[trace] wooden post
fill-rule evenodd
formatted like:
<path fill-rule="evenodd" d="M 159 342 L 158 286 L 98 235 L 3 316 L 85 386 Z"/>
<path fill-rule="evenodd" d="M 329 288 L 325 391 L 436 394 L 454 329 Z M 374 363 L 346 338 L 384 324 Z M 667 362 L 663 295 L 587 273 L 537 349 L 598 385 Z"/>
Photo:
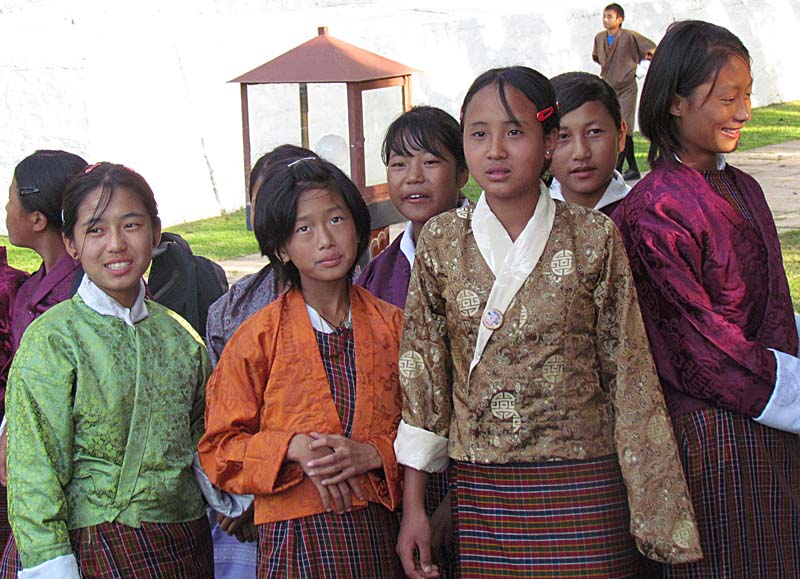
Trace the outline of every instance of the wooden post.
<path fill-rule="evenodd" d="M 347 83 L 348 120 L 349 130 L 349 136 L 351 179 L 357 187 L 363 196 L 366 192 L 365 160 L 364 143 L 363 108 L 361 90 L 357 83 Z"/>
<path fill-rule="evenodd" d="M 245 193 L 245 199 L 247 210 L 247 215 L 246 220 L 249 229 L 250 226 L 249 220 L 250 210 L 250 200 L 249 196 L 251 161 L 251 150 L 249 120 L 249 111 L 247 85 L 243 83 L 240 86 L 242 117 L 243 150 Z"/>
<path fill-rule="evenodd" d="M 411 80 L 411 75 L 403 75 L 402 92 L 402 101 L 403 111 L 405 112 L 409 111 L 412 107 Z"/>
<path fill-rule="evenodd" d="M 302 147 L 309 149 L 308 111 L 308 91 L 306 83 L 300 83 L 299 86 L 300 108 L 301 134 L 301 139 Z"/>

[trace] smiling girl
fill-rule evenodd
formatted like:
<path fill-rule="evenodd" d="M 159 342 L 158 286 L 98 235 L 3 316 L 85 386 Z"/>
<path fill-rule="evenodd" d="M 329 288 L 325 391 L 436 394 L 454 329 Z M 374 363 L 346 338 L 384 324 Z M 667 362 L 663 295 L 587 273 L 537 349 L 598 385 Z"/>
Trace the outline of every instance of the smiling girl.
<path fill-rule="evenodd" d="M 470 172 L 484 191 L 475 207 L 463 207 L 434 217 L 421 231 L 406 306 L 400 365 L 404 397 L 403 414 L 395 446 L 399 463 L 406 465 L 401 533 L 397 548 L 409 577 L 436 577 L 439 571 L 430 562 L 430 527 L 422 504 L 427 473 L 443 471 L 451 462 L 451 490 L 461 577 L 640 577 L 640 551 L 651 558 L 673 562 L 697 559 L 699 554 L 691 507 L 641 319 L 624 250 L 612 222 L 598 212 L 552 200 L 541 179 L 555 145 L 559 122 L 553 90 L 545 76 L 523 66 L 490 70 L 475 80 L 462 105 L 465 156 Z"/>
<path fill-rule="evenodd" d="M 402 312 L 351 283 L 354 266 L 369 242 L 369 212 L 356 186 L 334 165 L 316 157 L 306 157 L 275 168 L 262 187 L 255 208 L 255 232 L 262 252 L 267 255 L 288 291 L 244 322 L 229 340 L 208 385 L 206 433 L 199 446 L 202 464 L 212 481 L 230 492 L 254 494 L 259 538 L 258 577 L 397 578 L 401 573 L 394 549 L 398 524 L 394 512 L 400 497 L 398 468 L 392 446 L 400 416 L 397 359 Z"/>
<path fill-rule="evenodd" d="M 152 190 L 140 175 L 120 165 L 104 163 L 92 166 L 73 181 L 65 194 L 63 238 L 69 256 L 81 262 L 85 275 L 74 297 L 52 308 L 32 323 L 24 335 L 10 372 L 8 404 L 9 441 L 8 466 L 10 519 L 15 536 L 3 556 L 3 577 L 15 577 L 21 561 L 20 578 L 153 578 L 173 577 L 206 578 L 213 574 L 210 535 L 202 497 L 192 472 L 194 448 L 203 430 L 204 384 L 210 368 L 202 341 L 178 315 L 145 298 L 143 276 L 160 236 L 160 223 Z"/>
<path fill-rule="evenodd" d="M 727 164 L 722 154 L 736 150 L 741 130 L 750 118 L 752 79 L 748 51 L 737 37 L 724 28 L 706 22 L 688 21 L 672 24 L 659 47 L 645 82 L 640 109 L 640 127 L 657 149 L 651 152 L 652 171 L 635 187 L 614 214 L 629 254 L 652 350 L 672 420 L 696 511 L 705 559 L 695 564 L 663 568 L 664 577 L 800 577 L 800 418 L 798 332 L 775 224 L 761 188 L 750 176 Z"/>

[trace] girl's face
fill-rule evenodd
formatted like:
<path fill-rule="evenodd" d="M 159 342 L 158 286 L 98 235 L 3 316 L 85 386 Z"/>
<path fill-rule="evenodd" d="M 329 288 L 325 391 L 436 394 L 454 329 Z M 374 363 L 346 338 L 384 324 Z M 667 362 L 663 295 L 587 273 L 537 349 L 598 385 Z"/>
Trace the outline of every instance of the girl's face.
<path fill-rule="evenodd" d="M 9 196 L 6 208 L 6 225 L 10 244 L 20 247 L 31 247 L 30 238 L 33 232 L 33 223 L 35 216 L 25 210 L 22 206 L 19 197 L 19 190 L 14 177 L 9 188 Z"/>
<path fill-rule="evenodd" d="M 122 305 L 129 308 L 134 304 L 139 291 L 139 281 L 150 263 L 153 250 L 160 238 L 160 225 L 154 225 L 144 205 L 134 193 L 123 187 L 114 190 L 110 203 L 96 223 L 92 224 L 92 219 L 101 197 L 101 189 L 97 188 L 86 196 L 80 204 L 76 221 L 74 239 L 63 238 L 69 255 L 80 261 L 85 272 L 98 287 Z"/>
<path fill-rule="evenodd" d="M 606 191 L 616 165 L 618 153 L 624 149 L 626 131 L 624 126 L 619 130 L 607 108 L 599 101 L 589 101 L 561 117 L 557 142 L 549 170 L 561 185 L 563 195 L 567 201 L 593 208 Z"/>
<path fill-rule="evenodd" d="M 473 177 L 486 193 L 488 200 L 500 201 L 538 195 L 540 177 L 545 161 L 551 157 L 556 137 L 556 131 L 544 136 L 542 124 L 536 118 L 537 108 L 523 93 L 511 86 L 505 86 L 506 101 L 516 120 L 510 118 L 501 101 L 497 85 L 493 84 L 480 89 L 474 96 L 464 112 L 464 147 L 467 164 Z"/>
<path fill-rule="evenodd" d="M 434 216 L 457 206 L 460 190 L 466 182 L 468 175 L 466 170 L 459 170 L 453 155 L 440 146 L 443 157 L 439 157 L 426 150 L 413 150 L 412 156 L 406 156 L 400 153 L 393 152 L 388 160 L 387 177 L 389 196 L 394 206 L 402 215 L 413 223 L 422 225 Z"/>
<path fill-rule="evenodd" d="M 325 189 L 310 189 L 302 193 L 298 198 L 296 210 L 296 221 L 293 234 L 278 254 L 283 261 L 291 261 L 299 271 L 300 281 L 304 289 L 316 285 L 345 280 L 356 259 L 357 245 L 357 236 L 355 223 L 346 203 L 338 192 Z"/>
<path fill-rule="evenodd" d="M 683 150 L 678 155 L 682 162 L 698 170 L 711 170 L 716 168 L 716 154 L 721 153 L 729 153 L 736 150 L 740 136 L 740 131 L 751 116 L 751 100 L 752 78 L 749 63 L 742 58 L 731 56 L 720 70 L 715 82 L 711 79 L 695 88 L 688 97 L 675 96 L 670 112 L 674 118 Z"/>

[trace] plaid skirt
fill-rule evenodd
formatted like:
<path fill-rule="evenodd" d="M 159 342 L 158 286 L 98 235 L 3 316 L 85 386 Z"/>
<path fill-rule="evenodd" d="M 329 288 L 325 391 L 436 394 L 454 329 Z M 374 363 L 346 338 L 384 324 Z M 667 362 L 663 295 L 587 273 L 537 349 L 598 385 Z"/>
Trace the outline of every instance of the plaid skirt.
<path fill-rule="evenodd" d="M 449 491 L 449 482 L 448 471 L 446 470 L 440 473 L 429 473 L 425 493 L 425 507 L 428 518 L 432 517 L 434 513 L 442 501 Z M 456 561 L 454 555 L 442 561 L 436 561 L 439 569 L 439 579 L 454 579 L 456 576 Z M 454 546 L 450 545 L 450 551 L 454 554 Z"/>
<path fill-rule="evenodd" d="M 214 579 L 213 552 L 208 521 L 204 515 L 201 519 L 184 523 L 143 523 L 139 529 L 116 523 L 106 523 L 70 531 L 71 546 L 77 560 L 82 579 Z M 0 565 L 0 579 L 16 579 L 21 566 L 13 535 L 6 545 Z"/>
<path fill-rule="evenodd" d="M 455 462 L 451 469 L 455 528 L 460 574 L 462 579 L 595 577 L 640 579 L 642 559 L 629 532 L 629 517 L 626 492 L 616 455 L 591 460 L 498 465 L 483 465 Z"/>
<path fill-rule="evenodd" d="M 397 539 L 398 523 L 396 515 L 382 506 L 372 503 L 365 508 L 342 514 L 325 513 L 284 521 L 259 525 L 258 579 L 282 579 L 402 579 L 404 575 L 395 550 Z"/>
<path fill-rule="evenodd" d="M 11 528 L 8 519 L 8 514 L 7 491 L 6 487 L 0 485 L 0 552 L 3 550 L 11 534 Z"/>
<path fill-rule="evenodd" d="M 743 416 L 722 409 L 704 409 L 674 418 L 673 423 L 678 445 L 697 519 L 704 557 L 701 561 L 691 564 L 660 567 L 663 578 L 758 578 L 800 578 L 800 438 L 796 435 L 762 426 Z"/>

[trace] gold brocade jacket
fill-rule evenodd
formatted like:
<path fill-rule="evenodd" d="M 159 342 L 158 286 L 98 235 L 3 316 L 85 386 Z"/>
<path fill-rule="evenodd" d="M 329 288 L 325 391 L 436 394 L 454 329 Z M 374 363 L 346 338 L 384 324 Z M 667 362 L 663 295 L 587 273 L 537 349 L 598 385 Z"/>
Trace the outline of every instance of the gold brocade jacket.
<path fill-rule="evenodd" d="M 515 297 L 468 380 L 478 329 L 494 278 L 477 245 L 471 229 L 472 207 L 459 208 L 431 219 L 419 238 L 406 306 L 400 363 L 404 422 L 448 439 L 448 455 L 455 460 L 489 464 L 585 459 L 617 454 L 627 490 L 632 532 L 642 553 L 653 559 L 675 563 L 699 559 L 701 554 L 693 511 L 638 306 L 636 293 L 625 250 L 614 224 L 599 212 L 557 202 L 554 224 L 541 258 Z"/>

